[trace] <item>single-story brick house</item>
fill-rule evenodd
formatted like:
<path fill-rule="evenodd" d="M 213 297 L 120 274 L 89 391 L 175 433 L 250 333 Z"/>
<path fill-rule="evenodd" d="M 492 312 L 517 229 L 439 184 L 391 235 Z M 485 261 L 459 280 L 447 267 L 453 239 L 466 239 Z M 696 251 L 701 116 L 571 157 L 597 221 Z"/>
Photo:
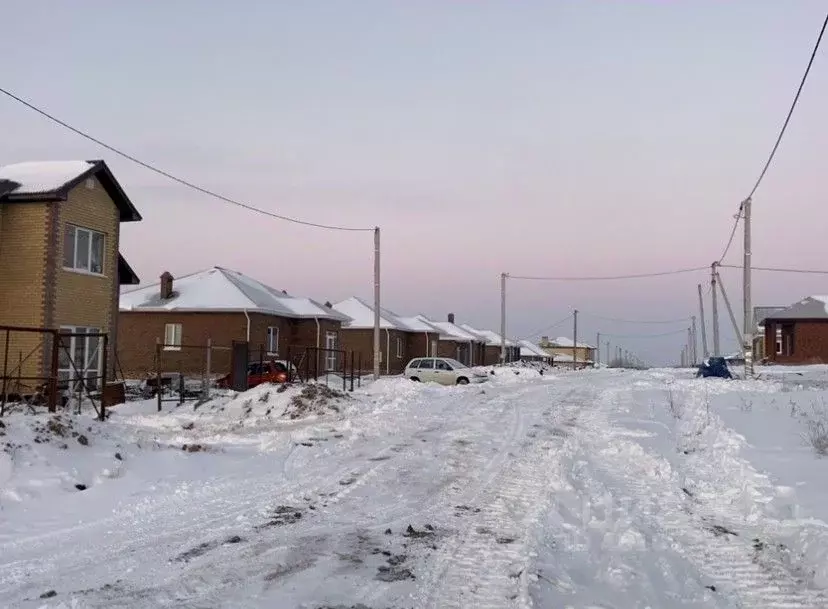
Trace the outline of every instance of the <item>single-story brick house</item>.
<path fill-rule="evenodd" d="M 765 341 L 765 355 L 767 363 L 782 364 L 821 364 L 828 363 L 828 296 L 810 296 L 781 311 L 769 314 L 763 321 Z"/>
<path fill-rule="evenodd" d="M 436 328 L 439 332 L 439 338 L 437 342 L 437 356 L 453 358 L 469 366 L 481 365 L 484 359 L 484 352 L 486 340 L 482 337 L 465 330 L 455 323 L 455 315 L 451 312 L 447 317 L 447 322 L 434 321 L 423 315 L 417 315 L 418 319 Z"/>
<path fill-rule="evenodd" d="M 593 359 L 596 348 L 586 343 L 578 342 L 577 347 L 572 339 L 564 337 L 559 337 L 552 340 L 545 336 L 543 336 L 538 346 L 549 354 L 552 355 L 556 363 L 568 361 L 570 366 L 574 365 L 576 356 L 578 367 L 592 366 L 595 363 Z"/>
<path fill-rule="evenodd" d="M 432 355 L 432 345 L 436 345 L 439 338 L 439 331 L 432 326 L 414 317 L 403 317 L 385 309 L 380 309 L 380 322 L 381 338 L 380 343 L 381 373 L 389 375 L 402 374 L 407 363 L 413 358 Z M 348 321 L 343 322 L 341 330 L 341 346 L 348 353 L 353 352 L 363 371 L 372 370 L 374 347 L 374 307 L 355 296 L 333 304 L 330 308 L 346 317 Z"/>
<path fill-rule="evenodd" d="M 548 362 L 552 362 L 553 358 L 552 356 L 538 346 L 527 340 L 521 340 L 519 343 L 521 361 Z"/>
<path fill-rule="evenodd" d="M 488 366 L 500 363 L 501 350 L 502 346 L 502 337 L 499 333 L 489 330 L 481 330 L 473 327 L 467 324 L 460 324 L 461 328 L 479 337 L 484 341 L 483 356 L 481 364 Z M 513 362 L 520 360 L 520 349 L 513 340 L 506 339 L 505 343 L 506 351 L 506 362 Z"/>
<path fill-rule="evenodd" d="M 239 272 L 218 266 L 176 279 L 165 271 L 159 283 L 121 294 L 120 300 L 118 360 L 125 378 L 143 378 L 160 368 L 162 372 L 179 372 L 190 375 L 201 374 L 205 369 L 207 344 L 213 344 L 210 371 L 214 376 L 230 372 L 230 348 L 234 342 L 248 342 L 252 359 L 258 359 L 260 352 L 264 358 L 285 359 L 290 349 L 292 360 L 299 366 L 304 363 L 298 360 L 307 346 L 339 350 L 341 324 L 348 318 L 308 298 L 294 296 L 266 285 Z M 341 364 L 335 352 L 316 354 L 315 370 L 336 370 Z M 159 343 L 162 356 L 160 362 L 155 362 Z"/>
<path fill-rule="evenodd" d="M 765 319 L 774 314 L 784 311 L 788 307 L 780 306 L 758 306 L 754 308 L 754 323 L 755 327 L 753 341 L 753 357 L 755 362 L 761 362 L 767 359 L 771 353 L 781 354 L 781 330 L 777 327 L 777 335 L 775 343 L 772 347 L 771 351 L 766 351 L 765 338 Z"/>

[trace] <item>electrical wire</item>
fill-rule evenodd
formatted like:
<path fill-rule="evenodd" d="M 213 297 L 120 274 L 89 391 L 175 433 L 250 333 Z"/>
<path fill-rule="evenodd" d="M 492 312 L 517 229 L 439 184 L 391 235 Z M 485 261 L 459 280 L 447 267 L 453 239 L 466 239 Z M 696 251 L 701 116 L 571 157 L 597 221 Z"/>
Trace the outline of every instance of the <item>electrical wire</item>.
<path fill-rule="evenodd" d="M 594 281 L 617 280 L 634 279 L 665 276 L 668 275 L 688 273 L 708 270 L 708 266 L 680 269 L 660 272 L 612 276 L 573 277 L 548 277 L 508 275 L 508 278 L 512 279 L 534 281 Z"/>
<path fill-rule="evenodd" d="M 663 333 L 658 334 L 638 335 L 621 335 L 600 333 L 602 337 L 606 336 L 607 337 L 627 339 L 652 338 L 656 338 L 676 335 L 679 334 L 684 334 L 688 331 L 685 327 L 684 329 Z"/>
<path fill-rule="evenodd" d="M 769 168 L 773 160 L 782 140 L 797 104 L 807 79 L 824 34 L 828 25 L 828 15 L 827 13 L 821 28 L 819 35 L 813 48 L 811 55 L 788 113 L 769 156 L 755 184 L 746 199 L 751 199 L 757 190 Z"/>
<path fill-rule="evenodd" d="M 517 340 L 525 340 L 539 335 L 560 325 L 564 323 L 573 317 L 571 314 L 566 317 L 548 326 L 542 328 L 533 333 L 520 338 Z"/>
<path fill-rule="evenodd" d="M 301 225 L 329 230 L 359 232 L 376 230 L 376 228 L 337 226 L 339 225 L 329 225 L 302 220 L 268 211 L 231 198 L 220 194 L 182 178 L 176 176 L 154 165 L 139 159 L 111 145 L 106 143 L 54 116 L 4 88 L 0 87 L 0 93 L 5 95 L 53 122 L 129 161 L 191 189 L 229 204 L 263 215 L 277 219 Z"/>
<path fill-rule="evenodd" d="M 587 311 L 583 311 L 579 309 L 579 313 L 596 319 L 623 323 L 640 324 L 664 324 L 681 323 L 691 321 L 693 317 L 687 317 L 678 319 L 666 320 L 631 320 L 602 316 L 594 314 Z"/>
<path fill-rule="evenodd" d="M 771 267 L 760 267 L 752 266 L 750 270 L 759 271 L 792 273 L 807 274 L 817 274 L 828 275 L 828 270 L 798 269 L 791 269 Z M 722 268 L 741 269 L 744 267 L 737 265 L 721 265 Z"/>
<path fill-rule="evenodd" d="M 738 212 L 735 217 L 735 220 L 728 240 L 723 252 L 718 261 L 719 266 L 723 262 L 729 251 L 733 242 L 739 222 L 742 217 L 743 205 L 745 204 L 740 204 Z"/>

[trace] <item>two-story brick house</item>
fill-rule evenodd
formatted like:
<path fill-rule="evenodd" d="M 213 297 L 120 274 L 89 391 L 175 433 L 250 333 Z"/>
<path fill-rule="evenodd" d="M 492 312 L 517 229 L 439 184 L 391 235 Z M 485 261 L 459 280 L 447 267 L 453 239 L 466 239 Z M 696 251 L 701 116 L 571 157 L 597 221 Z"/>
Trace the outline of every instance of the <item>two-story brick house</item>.
<path fill-rule="evenodd" d="M 103 353 L 98 334 L 108 334 L 109 356 L 115 352 L 117 341 L 117 320 L 119 285 L 138 283 L 138 279 L 119 252 L 120 224 L 142 220 L 140 215 L 105 163 L 98 161 L 79 161 L 28 162 L 0 167 L 0 325 L 41 329 L 59 329 L 66 333 L 94 335 L 66 338 L 59 352 L 59 379 L 64 383 L 80 375 L 87 376 L 90 384 L 94 386 L 102 375 Z M 0 368 L 5 368 L 7 377 L 31 377 L 14 390 L 25 393 L 50 375 L 52 354 L 50 334 L 11 332 L 6 345 L 6 332 L 0 331 Z"/>

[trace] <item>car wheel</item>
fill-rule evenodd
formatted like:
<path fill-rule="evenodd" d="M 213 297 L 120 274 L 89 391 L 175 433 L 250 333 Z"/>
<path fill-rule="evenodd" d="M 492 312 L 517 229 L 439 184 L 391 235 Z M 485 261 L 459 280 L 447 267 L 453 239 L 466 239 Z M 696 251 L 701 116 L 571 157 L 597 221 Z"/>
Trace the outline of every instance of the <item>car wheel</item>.
<path fill-rule="evenodd" d="M 460 385 L 465 385 L 469 384 L 469 380 L 465 377 L 461 377 L 457 379 L 457 384 Z"/>
<path fill-rule="evenodd" d="M 410 380 L 414 382 L 419 382 L 420 380 L 419 378 L 415 377 L 411 377 Z"/>

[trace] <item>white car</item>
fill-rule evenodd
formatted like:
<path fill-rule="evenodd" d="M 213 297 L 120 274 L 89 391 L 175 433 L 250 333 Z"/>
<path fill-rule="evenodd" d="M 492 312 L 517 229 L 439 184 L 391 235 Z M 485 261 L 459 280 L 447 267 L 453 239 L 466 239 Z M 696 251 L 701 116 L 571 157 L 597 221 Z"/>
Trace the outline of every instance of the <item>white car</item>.
<path fill-rule="evenodd" d="M 471 383 L 479 383 L 489 379 L 486 374 L 475 371 L 458 361 L 450 358 L 435 358 L 427 357 L 412 359 L 407 365 L 404 372 L 405 377 L 413 381 L 422 382 L 434 382 L 445 385 L 463 385 Z"/>

